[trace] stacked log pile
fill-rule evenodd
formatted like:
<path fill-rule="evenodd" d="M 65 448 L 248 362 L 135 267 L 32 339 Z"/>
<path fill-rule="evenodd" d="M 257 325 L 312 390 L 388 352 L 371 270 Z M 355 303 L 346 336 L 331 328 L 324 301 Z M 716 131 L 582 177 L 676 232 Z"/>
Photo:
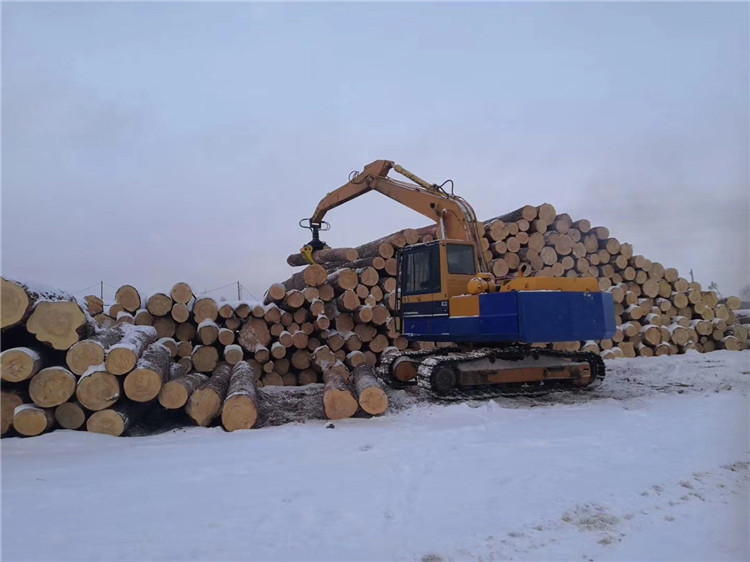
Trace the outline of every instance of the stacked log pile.
<path fill-rule="evenodd" d="M 397 251 L 405 246 L 435 239 L 435 227 L 430 227 L 406 229 L 355 248 L 316 251 L 316 264 L 308 265 L 300 254 L 289 256 L 288 264 L 303 268 L 283 282 L 270 286 L 261 302 L 221 302 L 195 295 L 187 283 L 178 283 L 169 290 L 146 297 L 129 284 L 119 288 L 111 305 L 90 294 L 79 302 L 69 294 L 51 289 L 38 289 L 16 282 L 2 280 L 2 433 L 13 427 L 20 434 L 37 434 L 55 426 L 121 434 L 151 407 L 185 411 L 198 425 L 221 424 L 229 430 L 254 426 L 266 387 L 318 384 L 325 415 L 334 420 L 360 412 L 376 415 L 387 409 L 387 398 L 373 371 L 382 354 L 413 347 L 430 347 L 431 343 L 411 344 L 395 330 Z M 519 275 L 597 278 L 600 289 L 613 293 L 617 330 L 612 340 L 533 344 L 558 349 L 595 351 L 606 359 L 683 353 L 687 350 L 745 349 L 748 329 L 734 316 L 741 303 L 733 296 L 721 302 L 716 294 L 684 279 L 677 271 L 634 253 L 632 246 L 611 236 L 608 229 L 557 212 L 552 205 L 527 206 L 485 222 L 481 248 L 498 283 Z"/>

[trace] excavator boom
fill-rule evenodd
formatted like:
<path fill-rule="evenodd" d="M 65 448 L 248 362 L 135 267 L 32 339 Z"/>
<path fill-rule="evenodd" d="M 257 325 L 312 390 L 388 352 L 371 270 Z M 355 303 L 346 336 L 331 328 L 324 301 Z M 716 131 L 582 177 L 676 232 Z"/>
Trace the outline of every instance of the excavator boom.
<path fill-rule="evenodd" d="M 344 185 L 326 195 L 319 203 L 309 221 L 315 237 L 315 229 L 320 227 L 327 212 L 370 191 L 376 191 L 435 221 L 437 228 L 437 237 L 441 239 L 459 240 L 469 242 L 475 246 L 480 272 L 487 272 L 487 265 L 482 254 L 480 242 L 481 234 L 473 208 L 461 197 L 447 193 L 435 184 L 430 184 L 392 161 L 378 160 L 367 165 L 363 170 Z M 391 168 L 414 182 L 410 183 L 397 181 L 387 176 Z"/>

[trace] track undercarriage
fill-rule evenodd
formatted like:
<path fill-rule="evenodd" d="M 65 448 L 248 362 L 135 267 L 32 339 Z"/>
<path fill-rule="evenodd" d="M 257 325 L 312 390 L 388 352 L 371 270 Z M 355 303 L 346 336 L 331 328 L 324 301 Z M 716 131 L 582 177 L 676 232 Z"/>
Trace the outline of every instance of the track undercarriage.
<path fill-rule="evenodd" d="M 383 357 L 379 370 L 381 378 L 390 386 L 399 387 L 418 385 L 434 394 L 440 400 L 486 399 L 503 396 L 524 395 L 536 395 L 558 389 L 579 389 L 590 387 L 595 381 L 603 379 L 605 371 L 603 360 L 595 353 L 558 351 L 515 344 L 508 344 L 492 347 L 469 348 L 456 346 L 396 353 Z"/>

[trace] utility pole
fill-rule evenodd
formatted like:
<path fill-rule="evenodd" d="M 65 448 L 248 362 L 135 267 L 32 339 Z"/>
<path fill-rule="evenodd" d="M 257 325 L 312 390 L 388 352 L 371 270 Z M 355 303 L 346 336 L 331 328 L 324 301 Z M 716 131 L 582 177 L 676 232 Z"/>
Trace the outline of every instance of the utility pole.
<path fill-rule="evenodd" d="M 100 281 L 100 298 L 103 302 L 103 281 Z"/>
<path fill-rule="evenodd" d="M 238 300 L 241 300 L 241 286 L 239 281 L 237 281 L 237 296 Z"/>
<path fill-rule="evenodd" d="M 694 279 L 692 267 L 689 272 L 690 274 L 691 279 L 691 283 L 694 282 Z"/>

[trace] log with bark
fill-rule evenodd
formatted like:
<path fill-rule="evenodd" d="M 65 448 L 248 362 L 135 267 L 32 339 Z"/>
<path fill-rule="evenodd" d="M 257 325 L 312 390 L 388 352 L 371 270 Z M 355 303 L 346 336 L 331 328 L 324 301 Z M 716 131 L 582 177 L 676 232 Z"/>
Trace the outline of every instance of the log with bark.
<path fill-rule="evenodd" d="M 123 375 L 131 371 L 135 366 L 139 358 L 147 347 L 157 339 L 157 331 L 153 327 L 145 326 L 122 326 L 123 334 L 119 342 L 109 347 L 106 352 L 105 365 L 108 372 L 114 375 Z"/>
<path fill-rule="evenodd" d="M 192 393 L 185 408 L 186 413 L 199 425 L 203 426 L 207 426 L 220 414 L 222 405 L 227 393 L 232 373 L 232 367 L 226 363 L 221 363 L 214 369 L 212 374 L 208 381 Z"/>
<path fill-rule="evenodd" d="M 121 436 L 131 427 L 134 422 L 141 417 L 153 406 L 152 402 L 143 403 L 126 401 L 111 408 L 95 412 L 90 416 L 86 422 L 87 431 L 115 436 Z"/>
<path fill-rule="evenodd" d="M 157 397 L 164 383 L 168 382 L 172 362 L 169 350 L 160 343 L 153 343 L 147 347 L 134 368 L 125 378 L 123 385 L 124 392 L 129 399 L 138 402 L 149 402 Z"/>
<path fill-rule="evenodd" d="M 245 361 L 241 361 L 232 368 L 230 383 L 222 407 L 221 418 L 222 424 L 227 431 L 232 431 L 240 429 L 250 429 L 255 425 L 258 413 L 258 397 L 255 382 L 259 375 L 257 366 Z"/>

